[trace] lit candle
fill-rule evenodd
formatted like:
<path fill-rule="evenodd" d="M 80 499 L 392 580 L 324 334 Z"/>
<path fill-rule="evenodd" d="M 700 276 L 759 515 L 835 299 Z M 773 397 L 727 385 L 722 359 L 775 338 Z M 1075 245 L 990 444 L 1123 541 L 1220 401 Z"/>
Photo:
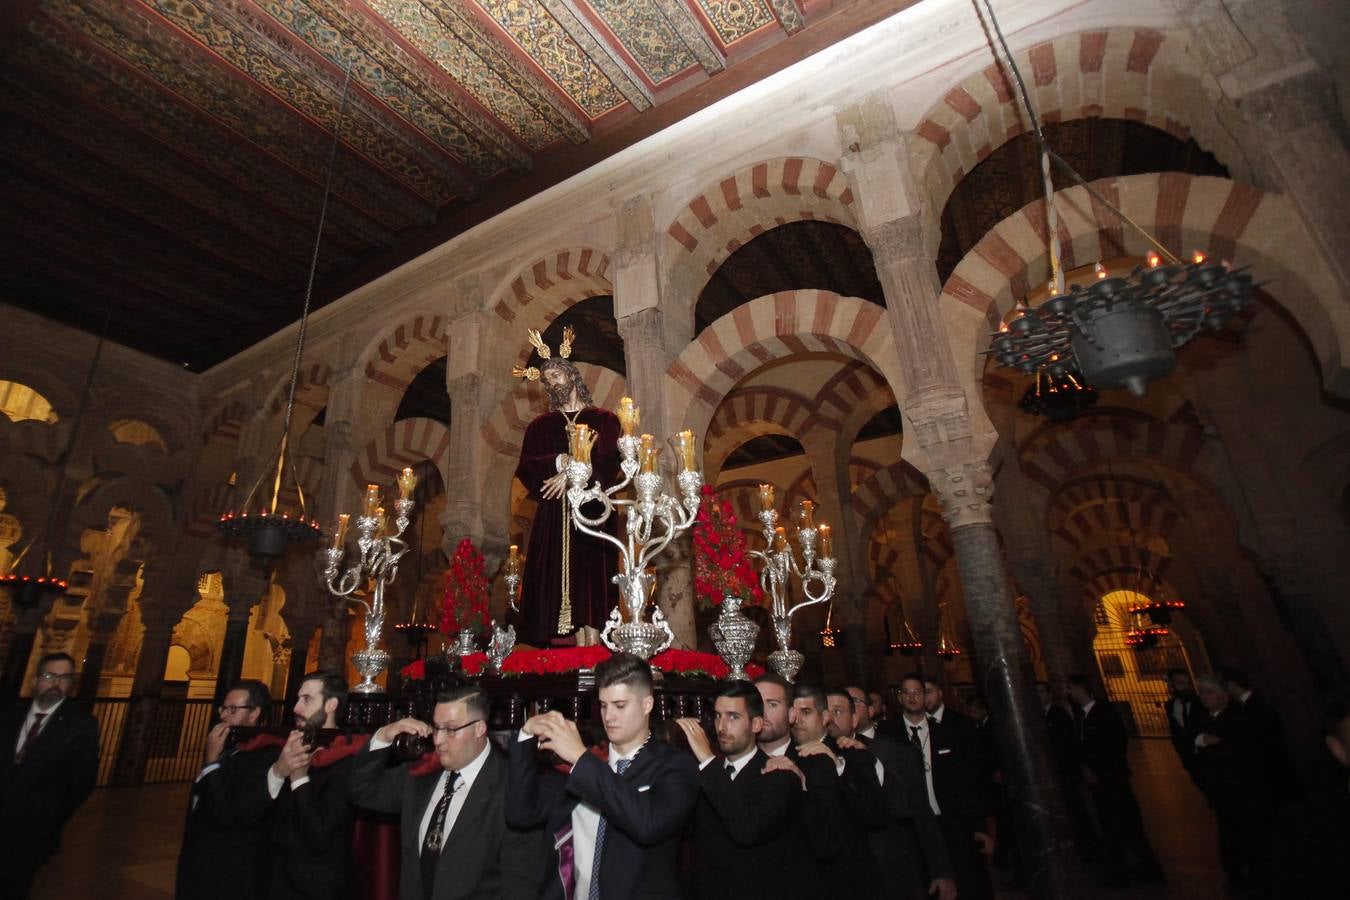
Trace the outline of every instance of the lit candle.
<path fill-rule="evenodd" d="M 374 515 L 377 520 L 377 525 L 374 534 L 375 537 L 382 537 L 386 531 L 387 521 L 383 506 L 375 508 Z"/>
<path fill-rule="evenodd" d="M 513 575 L 519 574 L 521 562 L 518 550 L 518 545 L 513 544 L 509 546 L 509 552 L 506 567 L 506 574 Z"/>
<path fill-rule="evenodd" d="M 583 423 L 579 423 L 572 432 L 571 439 L 570 455 L 578 462 L 589 464 L 591 460 L 591 449 L 599 434 L 591 430 L 589 426 Z"/>
<path fill-rule="evenodd" d="M 831 525 L 823 523 L 819 526 L 818 549 L 818 555 L 824 559 L 829 559 L 833 558 Z"/>
<path fill-rule="evenodd" d="M 815 528 L 813 517 L 814 503 L 810 500 L 804 499 L 800 503 L 797 515 L 797 526 L 799 530 L 803 530 Z"/>
<path fill-rule="evenodd" d="M 341 549 L 345 542 L 345 537 L 349 522 L 350 516 L 344 513 L 339 515 L 337 526 L 334 532 L 332 547 L 334 549 Z"/>
<path fill-rule="evenodd" d="M 765 511 L 769 511 L 774 509 L 775 497 L 775 490 L 773 485 L 762 483 L 758 485 L 761 509 Z"/>
<path fill-rule="evenodd" d="M 640 436 L 641 448 L 641 473 L 656 473 L 661 447 L 655 445 L 653 436 L 649 434 L 644 434 Z"/>
<path fill-rule="evenodd" d="M 363 503 L 362 512 L 363 517 L 371 517 L 376 514 L 376 510 L 380 505 L 380 491 L 378 485 L 368 483 Z"/>
<path fill-rule="evenodd" d="M 788 542 L 784 526 L 776 526 L 774 534 L 774 544 L 773 548 L 775 552 L 782 552 L 788 550 Z"/>
<path fill-rule="evenodd" d="M 397 480 L 400 492 L 400 498 L 405 500 L 409 499 L 417 483 L 417 480 L 411 467 L 405 467 L 402 471 Z"/>
<path fill-rule="evenodd" d="M 682 471 L 696 471 L 696 448 L 693 430 L 684 430 L 670 437 L 670 442 L 679 458 L 679 462 Z"/>
<path fill-rule="evenodd" d="M 623 434 L 631 437 L 640 425 L 640 408 L 635 406 L 631 397 L 621 398 L 617 415 L 621 423 Z"/>

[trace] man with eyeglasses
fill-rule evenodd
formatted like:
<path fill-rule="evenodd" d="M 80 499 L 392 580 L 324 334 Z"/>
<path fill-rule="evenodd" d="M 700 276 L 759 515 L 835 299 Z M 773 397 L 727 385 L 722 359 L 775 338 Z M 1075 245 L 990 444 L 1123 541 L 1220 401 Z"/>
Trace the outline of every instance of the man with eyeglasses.
<path fill-rule="evenodd" d="M 349 799 L 361 808 L 401 816 L 400 900 L 537 900 L 544 861 L 542 832 L 508 828 L 503 809 L 507 764 L 488 739 L 489 700 L 477 685 L 465 685 L 437 694 L 431 725 L 414 718 L 405 718 L 380 728 L 356 757 L 348 787 Z M 390 750 L 401 735 L 432 739 L 434 758 L 399 764 Z"/>
<path fill-rule="evenodd" d="M 280 754 L 277 747 L 260 748 L 252 752 L 239 752 L 239 746 L 226 747 L 231 728 L 257 726 L 266 722 L 271 700 L 268 688 L 257 679 L 240 680 L 228 691 L 219 710 L 219 722 L 207 735 L 204 762 L 190 793 L 175 887 L 176 900 L 237 900 L 259 896 L 264 890 L 267 848 L 271 830 L 270 805 L 254 804 L 251 812 L 241 800 L 241 785 L 257 784 Z"/>
<path fill-rule="evenodd" d="M 98 760 L 98 725 L 92 714 L 74 702 L 67 702 L 74 688 L 75 661 L 68 653 L 48 653 L 39 660 L 32 684 L 32 701 L 11 708 L 0 715 L 0 847 L 7 861 L 0 868 L 0 900 L 21 900 L 27 896 L 37 871 L 58 849 L 63 825 L 91 793 L 96 781 Z"/>

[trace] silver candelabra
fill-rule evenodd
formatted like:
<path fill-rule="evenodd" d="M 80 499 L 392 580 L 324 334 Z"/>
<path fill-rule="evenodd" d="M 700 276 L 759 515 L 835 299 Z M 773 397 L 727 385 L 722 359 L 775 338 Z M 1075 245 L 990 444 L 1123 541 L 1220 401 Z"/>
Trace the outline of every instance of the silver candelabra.
<path fill-rule="evenodd" d="M 573 521 L 582 532 L 612 543 L 619 549 L 621 571 L 612 578 L 622 591 L 619 606 L 612 611 L 600 637 L 610 650 L 631 653 L 646 659 L 668 648 L 675 638 L 663 612 L 656 607 L 649 622 L 644 613 L 653 592 L 656 577 L 645 570 L 675 538 L 692 526 L 700 506 L 703 477 L 696 465 L 693 431 L 683 431 L 670 439 L 677 455 L 679 500 L 663 492 L 665 480 L 658 467 L 660 449 L 651 435 L 633 436 L 640 414 L 629 398 L 622 399 L 619 413 L 625 432 L 618 440 L 623 479 L 607 490 L 596 481 L 587 487 L 593 473 L 589 454 L 596 435 L 582 423 L 574 430 L 565 467 L 568 485 L 568 499 Z M 622 540 L 601 529 L 618 507 L 625 511 L 626 533 Z M 603 506 L 599 515 L 590 518 L 582 512 L 583 506 L 593 501 Z M 616 499 L 616 495 L 631 484 L 634 492 L 631 500 Z"/>
<path fill-rule="evenodd" d="M 804 499 L 798 511 L 796 539 L 800 546 L 802 563 L 799 563 L 783 527 L 778 525 L 779 514 L 773 507 L 773 488 L 769 485 L 760 485 L 761 510 L 758 517 L 763 527 L 766 544 L 764 551 L 750 551 L 749 555 L 760 567 L 760 585 L 771 597 L 771 618 L 779 648 L 769 655 L 769 663 L 775 671 L 791 683 L 804 662 L 804 655 L 790 647 L 792 616 L 801 610 L 831 600 L 836 587 L 835 571 L 837 562 L 833 555 L 830 525 L 814 523 L 814 503 Z M 789 589 L 793 577 L 799 582 L 805 599 L 789 606 Z"/>
<path fill-rule="evenodd" d="M 339 576 L 339 568 L 346 554 L 345 539 L 349 518 L 348 514 L 340 514 L 332 546 L 323 551 L 325 561 L 324 584 L 333 595 L 361 605 L 367 611 L 364 626 L 365 647 L 352 654 L 353 664 L 364 680 L 351 688 L 352 692 L 363 694 L 380 693 L 382 689 L 374 680 L 389 664 L 391 656 L 379 647 L 385 616 L 385 590 L 396 579 L 398 563 L 409 547 L 401 538 L 409 523 L 409 516 L 415 504 L 410 495 L 417 481 L 410 468 L 405 467 L 398 479 L 400 497 L 394 501 L 395 518 L 392 523 L 387 520 L 377 485 L 368 485 L 361 515 L 356 518 L 358 559 Z M 372 585 L 369 603 L 355 594 L 368 580 Z"/>

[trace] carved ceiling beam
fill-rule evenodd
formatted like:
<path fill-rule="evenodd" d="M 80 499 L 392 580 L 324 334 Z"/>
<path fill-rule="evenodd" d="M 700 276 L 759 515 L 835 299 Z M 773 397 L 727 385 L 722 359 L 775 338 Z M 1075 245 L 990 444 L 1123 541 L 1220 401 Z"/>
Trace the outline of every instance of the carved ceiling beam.
<path fill-rule="evenodd" d="M 786 33 L 790 35 L 795 33 L 805 27 L 806 23 L 800 4 L 795 0 L 768 0 L 768 5 Z"/>
<path fill-rule="evenodd" d="M 654 104 L 653 96 L 637 73 L 622 58 L 608 41 L 604 39 L 577 6 L 575 0 L 541 0 L 543 6 L 602 71 L 635 109 L 641 111 L 651 108 Z"/>
<path fill-rule="evenodd" d="M 693 10 L 682 0 L 657 0 L 657 4 L 663 16 L 676 32 L 681 41 L 694 56 L 707 74 L 712 75 L 724 70 L 726 66 L 725 58 L 706 32 Z"/>

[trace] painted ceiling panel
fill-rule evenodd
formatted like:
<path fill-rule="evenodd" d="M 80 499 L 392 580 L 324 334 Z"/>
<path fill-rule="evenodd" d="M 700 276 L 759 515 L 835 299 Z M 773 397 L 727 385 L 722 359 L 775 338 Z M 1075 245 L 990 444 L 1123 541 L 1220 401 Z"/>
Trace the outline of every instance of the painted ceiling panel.
<path fill-rule="evenodd" d="M 0 298 L 77 327 L 98 331 L 110 304 L 117 307 L 109 335 L 119 342 L 201 370 L 291 323 L 298 315 L 331 159 L 333 191 L 319 254 L 316 308 L 529 196 L 733 92 L 746 80 L 724 79 L 726 45 L 755 36 L 738 57 L 768 75 L 917 1 L 838 0 L 804 18 L 797 0 L 28 0 L 0 5 L 0 117 L 0 260 Z M 820 41 L 786 42 L 790 33 L 819 26 Z"/>
<path fill-rule="evenodd" d="M 720 40 L 724 46 L 746 37 L 764 27 L 774 23 L 775 19 L 765 0 L 698 0 L 698 5 L 714 28 Z"/>

